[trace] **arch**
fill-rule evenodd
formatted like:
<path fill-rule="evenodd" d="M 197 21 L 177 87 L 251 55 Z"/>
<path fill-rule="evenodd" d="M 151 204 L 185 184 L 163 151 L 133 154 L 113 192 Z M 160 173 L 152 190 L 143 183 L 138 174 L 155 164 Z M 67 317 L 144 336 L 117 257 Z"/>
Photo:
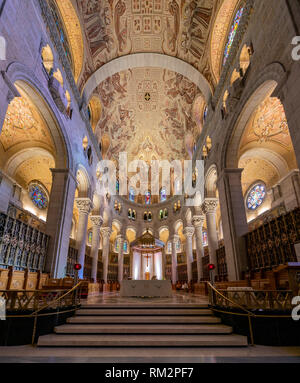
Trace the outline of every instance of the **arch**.
<path fill-rule="evenodd" d="M 169 239 L 170 234 L 168 226 L 163 226 L 158 229 L 159 237 L 160 241 L 161 239 L 167 246 L 167 243 Z"/>
<path fill-rule="evenodd" d="M 48 43 L 47 45 L 42 48 L 41 54 L 43 62 L 43 64 L 49 75 L 54 66 L 54 56 L 51 48 Z"/>
<path fill-rule="evenodd" d="M 210 85 L 203 75 L 191 65 L 175 57 L 154 53 L 137 53 L 117 58 L 102 66 L 89 78 L 84 87 L 83 92 L 83 97 L 88 105 L 88 103 L 96 87 L 109 77 L 124 70 L 141 67 L 153 67 L 166 69 L 183 75 L 196 85 L 201 91 L 207 104 L 209 103 L 212 92 Z"/>
<path fill-rule="evenodd" d="M 230 27 L 232 23 L 232 20 L 236 12 L 240 0 L 224 0 L 217 14 L 214 25 L 212 30 L 212 34 L 210 48 L 210 57 L 212 73 L 214 77 L 216 82 L 218 82 L 220 78 L 220 71 L 223 60 L 223 54 Z"/>
<path fill-rule="evenodd" d="M 55 147 L 56 151 L 55 155 L 56 159 L 56 167 L 62 169 L 70 168 L 74 172 L 74 164 L 70 142 L 65 130 L 63 128 L 64 124 L 60 116 L 54 112 L 56 110 L 56 106 L 49 96 L 49 92 L 43 88 L 43 86 L 36 77 L 34 73 L 21 63 L 15 62 L 9 65 L 6 71 L 6 74 L 12 83 L 20 87 L 30 98 L 41 114 L 51 134 Z"/>
<path fill-rule="evenodd" d="M 213 165 L 211 165 L 207 172 L 205 176 L 205 197 L 208 198 L 216 198 L 217 188 L 217 182 L 218 174 L 217 167 L 214 163 Z"/>
<path fill-rule="evenodd" d="M 79 198 L 90 198 L 92 197 L 91 188 L 91 184 L 88 172 L 87 171 L 83 165 L 80 164 L 77 166 L 76 177 L 78 183 L 77 187 L 79 194 L 78 193 Z"/>
<path fill-rule="evenodd" d="M 81 73 L 83 68 L 84 56 L 84 49 L 83 34 L 80 21 L 75 9 L 70 0 L 55 0 L 55 4 L 59 10 L 60 16 L 63 22 L 69 42 L 72 55 L 73 67 L 73 73 L 75 82 L 77 82 Z"/>
<path fill-rule="evenodd" d="M 90 100 L 88 108 L 89 108 L 90 112 L 90 122 L 93 132 L 95 132 L 96 127 L 101 117 L 102 111 L 102 105 L 100 100 L 99 97 L 98 97 L 94 95 Z M 102 141 L 102 149 L 104 145 Z"/>
<path fill-rule="evenodd" d="M 113 219 L 112 223 L 112 227 L 113 225 L 117 230 L 118 235 L 121 232 L 123 224 L 122 226 L 122 223 L 117 219 Z"/>
<path fill-rule="evenodd" d="M 36 147 L 31 147 L 29 148 L 25 148 L 21 150 L 20 150 L 10 157 L 8 159 L 4 166 L 4 170 L 8 175 L 13 176 L 15 172 L 20 165 L 20 164 L 29 159 L 33 157 L 41 156 L 42 157 L 46 157 L 54 161 L 55 164 L 55 159 L 52 153 L 49 152 L 49 151 L 42 148 Z"/>
<path fill-rule="evenodd" d="M 173 225 L 175 235 L 176 234 L 178 234 L 178 229 L 179 231 L 180 227 L 183 227 L 183 223 L 182 219 L 177 219 L 179 220 L 175 221 Z"/>
<path fill-rule="evenodd" d="M 285 159 L 279 154 L 274 151 L 266 149 L 267 148 L 254 148 L 248 150 L 241 155 L 239 159 L 239 163 L 242 159 L 255 158 L 259 158 L 264 160 L 272 165 L 277 169 L 279 176 L 279 178 L 283 178 L 289 171 L 289 168 L 287 163 Z"/>
<path fill-rule="evenodd" d="M 233 117 L 228 126 L 233 127 L 228 129 L 227 137 L 223 146 L 221 157 L 221 168 L 237 168 L 238 164 L 238 156 L 240 144 L 244 130 L 249 119 L 257 107 L 264 99 L 268 93 L 275 89 L 277 85 L 282 83 L 286 75 L 286 71 L 282 65 L 278 63 L 273 63 L 268 66 L 261 72 L 261 76 L 254 82 L 252 86 L 250 85 L 247 92 L 244 92 L 243 96 L 242 96 L 239 109 L 235 111 Z"/>

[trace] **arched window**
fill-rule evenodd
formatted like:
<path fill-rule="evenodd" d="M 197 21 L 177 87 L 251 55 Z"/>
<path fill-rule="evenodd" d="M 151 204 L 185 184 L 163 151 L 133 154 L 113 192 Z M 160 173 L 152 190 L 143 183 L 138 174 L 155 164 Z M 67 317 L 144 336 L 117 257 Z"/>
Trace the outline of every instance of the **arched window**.
<path fill-rule="evenodd" d="M 203 246 L 207 246 L 208 244 L 207 232 L 205 231 L 203 231 L 202 234 L 202 238 Z"/>
<path fill-rule="evenodd" d="M 151 192 L 149 191 L 147 191 L 145 195 L 145 204 L 148 205 L 151 203 Z"/>
<path fill-rule="evenodd" d="M 159 215 L 160 220 L 162 220 L 164 218 L 164 214 L 163 210 L 160 210 Z"/>
<path fill-rule="evenodd" d="M 177 195 L 181 195 L 182 191 L 182 184 L 179 178 L 176 178 L 175 183 L 175 193 L 173 194 Z"/>
<path fill-rule="evenodd" d="M 63 46 L 65 54 L 73 70 L 73 63 L 71 51 L 70 46 L 65 28 L 64 24 L 60 15 L 60 13 L 54 0 L 48 0 L 52 14 L 52 15 L 54 19 L 57 30 L 59 34 L 60 40 Z"/>
<path fill-rule="evenodd" d="M 135 220 L 136 218 L 136 212 L 134 209 L 132 212 L 132 220 Z"/>
<path fill-rule="evenodd" d="M 135 198 L 135 191 L 133 187 L 132 186 L 129 190 L 129 200 L 133 202 L 134 202 Z"/>
<path fill-rule="evenodd" d="M 147 221 L 148 220 L 148 216 L 147 212 L 144 212 L 144 221 Z"/>
<path fill-rule="evenodd" d="M 225 48 L 224 55 L 223 65 L 225 65 L 230 53 L 234 39 L 236 35 L 240 22 L 244 9 L 243 7 L 239 9 L 236 14 L 228 36 L 228 40 Z"/>
<path fill-rule="evenodd" d="M 181 251 L 181 242 L 179 238 L 176 244 L 176 251 L 179 252 Z"/>
<path fill-rule="evenodd" d="M 150 212 L 148 212 L 148 220 L 149 222 L 152 221 L 152 213 Z"/>
<path fill-rule="evenodd" d="M 203 122 L 205 122 L 207 117 L 208 111 L 208 107 L 207 105 L 204 109 L 203 114 Z"/>
<path fill-rule="evenodd" d="M 266 195 L 266 188 L 264 184 L 260 183 L 258 183 L 251 188 L 247 195 L 246 199 L 246 203 L 248 210 L 252 210 L 253 211 L 260 207 L 263 203 L 265 199 Z"/>
<path fill-rule="evenodd" d="M 126 241 L 124 241 L 123 248 L 124 253 L 128 253 L 128 242 Z"/>
<path fill-rule="evenodd" d="M 172 253 L 172 244 L 170 240 L 167 245 L 167 249 L 168 253 Z"/>
<path fill-rule="evenodd" d="M 39 184 L 35 183 L 31 183 L 29 186 L 29 196 L 34 205 L 38 208 L 42 210 L 47 208 L 48 206 L 48 194 L 45 188 L 43 187 Z"/>
<path fill-rule="evenodd" d="M 160 194 L 160 201 L 162 202 L 166 201 L 167 197 L 166 192 L 166 190 L 164 186 L 162 189 L 161 187 Z"/>
<path fill-rule="evenodd" d="M 88 234 L 88 245 L 90 245 L 91 247 L 92 243 L 92 231 L 89 231 Z"/>
<path fill-rule="evenodd" d="M 116 181 L 116 194 L 119 195 L 120 185 L 118 178 Z"/>
<path fill-rule="evenodd" d="M 165 220 L 168 216 L 168 210 L 166 207 L 164 210 L 164 213 L 163 216 Z"/>
<path fill-rule="evenodd" d="M 128 209 L 128 218 L 131 219 L 132 219 L 132 210 L 130 209 Z"/>

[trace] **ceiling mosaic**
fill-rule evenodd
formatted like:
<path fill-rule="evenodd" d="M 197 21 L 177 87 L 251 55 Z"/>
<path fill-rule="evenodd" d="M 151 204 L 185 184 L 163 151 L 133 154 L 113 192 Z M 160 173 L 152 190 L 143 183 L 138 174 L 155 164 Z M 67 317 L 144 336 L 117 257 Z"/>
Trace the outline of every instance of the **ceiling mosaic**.
<path fill-rule="evenodd" d="M 241 144 L 242 147 L 252 142 L 265 146 L 269 143 L 275 142 L 289 150 L 293 149 L 284 108 L 282 104 L 278 98 L 268 96 L 258 107 L 249 122 Z"/>
<path fill-rule="evenodd" d="M 105 0 L 101 1 L 95 0 L 77 0 L 77 5 L 88 44 L 90 57 L 86 62 L 84 72 L 80 84 L 81 88 L 92 73 L 106 63 L 117 57 L 134 53 L 145 52 L 159 53 L 173 56 L 188 62 L 204 74 L 208 81 L 212 84 L 212 77 L 210 73 L 208 51 L 207 47 L 214 13 L 219 2 L 212 0 L 189 1 L 177 0 Z"/>
<path fill-rule="evenodd" d="M 268 162 L 262 159 L 258 158 L 249 158 L 240 160 L 239 164 L 239 168 L 244 169 L 242 175 L 242 188 L 244 196 L 252 184 L 258 180 L 263 181 L 268 187 L 272 187 L 279 180 L 279 176 L 277 171 L 275 167 Z"/>
<path fill-rule="evenodd" d="M 0 141 L 3 147 L 4 151 L 6 151 L 20 143 L 35 141 L 37 143 L 44 144 L 51 150 L 54 152 L 54 145 L 50 134 L 43 120 L 34 104 L 30 101 L 20 89 L 18 89 L 22 97 L 17 97 L 12 100 L 8 107 L 1 134 Z"/>
<path fill-rule="evenodd" d="M 98 86 L 97 93 L 101 100 L 103 108 L 102 116 L 95 132 L 100 143 L 102 136 L 110 138 L 110 145 L 106 156 L 110 159 L 118 160 L 119 152 L 126 151 L 128 155 L 128 160 L 141 159 L 147 161 L 163 159 L 171 161 L 175 159 L 189 158 L 186 145 L 187 137 L 197 137 L 199 133 L 199 128 L 192 117 L 192 109 L 194 101 L 200 92 L 196 86 L 181 75 L 173 72 L 158 68 L 136 68 L 131 70 L 124 71 L 109 78 Z"/>
<path fill-rule="evenodd" d="M 17 181 L 23 188 L 27 189 L 27 188 L 31 181 L 36 180 L 40 182 L 44 185 L 50 195 L 52 183 L 52 177 L 51 168 L 55 168 L 55 164 L 53 160 L 48 157 L 37 156 L 39 157 L 33 157 L 21 163 L 17 169 L 15 173 L 15 177 Z"/>

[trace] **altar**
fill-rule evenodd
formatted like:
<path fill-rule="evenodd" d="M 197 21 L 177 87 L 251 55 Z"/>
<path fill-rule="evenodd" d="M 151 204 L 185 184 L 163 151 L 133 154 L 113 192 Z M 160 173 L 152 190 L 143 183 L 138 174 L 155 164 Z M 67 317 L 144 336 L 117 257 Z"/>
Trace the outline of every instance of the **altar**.
<path fill-rule="evenodd" d="M 121 283 L 120 296 L 123 297 L 172 297 L 172 288 L 171 281 L 165 280 L 153 280 L 149 281 L 145 280 L 123 280 Z"/>

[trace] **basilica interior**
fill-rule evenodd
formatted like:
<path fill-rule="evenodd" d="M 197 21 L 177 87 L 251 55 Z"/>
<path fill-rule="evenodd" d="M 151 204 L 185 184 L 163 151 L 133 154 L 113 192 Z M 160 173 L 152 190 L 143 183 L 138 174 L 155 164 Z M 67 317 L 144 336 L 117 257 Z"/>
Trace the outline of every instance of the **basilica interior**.
<path fill-rule="evenodd" d="M 0 296 L 6 303 L 6 320 L 0 323 L 0 355 L 7 355 L 17 345 L 35 345 L 33 358 L 42 351 L 47 359 L 48 348 L 97 346 L 104 356 L 105 347 L 196 347 L 205 353 L 206 347 L 238 347 L 240 355 L 253 344 L 274 347 L 300 346 L 299 323 L 291 318 L 293 296 L 300 296 L 300 129 L 300 64 L 293 56 L 293 38 L 300 35 L 300 4 L 292 0 L 37 0 L 0 0 Z M 155 298 L 122 298 L 122 288 L 142 282 L 146 286 L 154 283 L 161 290 L 168 285 L 172 293 Z M 184 169 L 186 163 L 191 164 L 192 193 L 186 194 L 184 174 L 173 166 L 168 169 L 169 186 L 163 183 L 162 171 L 154 171 L 151 165 L 155 161 L 167 161 Z M 151 168 L 146 183 L 136 177 L 140 165 L 131 166 L 136 160 Z M 111 181 L 101 163 L 115 166 L 112 191 L 107 185 Z M 24 323 L 18 316 L 34 322 L 21 334 Z M 154 194 L 151 182 L 156 176 L 160 185 Z M 258 324 L 260 313 L 266 317 L 263 327 Z M 67 314 L 50 316 L 63 308 Z M 284 358 L 288 356 L 281 349 L 276 356 Z M 187 350 L 186 360 L 197 357 Z M 279 335 L 275 340 L 271 334 L 275 327 Z M 8 323 L 17 330 L 11 333 Z M 119 330 L 110 323 L 119 323 Z"/>

